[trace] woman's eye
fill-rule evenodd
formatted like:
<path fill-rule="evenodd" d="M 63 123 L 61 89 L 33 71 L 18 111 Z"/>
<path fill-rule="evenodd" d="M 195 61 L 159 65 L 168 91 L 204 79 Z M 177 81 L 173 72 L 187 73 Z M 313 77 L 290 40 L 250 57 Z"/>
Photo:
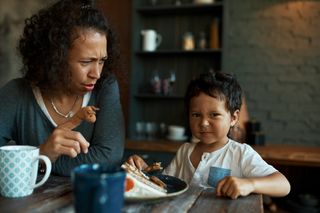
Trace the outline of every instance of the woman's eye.
<path fill-rule="evenodd" d="M 101 65 L 103 65 L 105 62 L 105 60 L 100 60 L 99 63 Z"/>
<path fill-rule="evenodd" d="M 89 61 L 80 61 L 80 64 L 84 66 L 89 64 L 91 62 Z"/>

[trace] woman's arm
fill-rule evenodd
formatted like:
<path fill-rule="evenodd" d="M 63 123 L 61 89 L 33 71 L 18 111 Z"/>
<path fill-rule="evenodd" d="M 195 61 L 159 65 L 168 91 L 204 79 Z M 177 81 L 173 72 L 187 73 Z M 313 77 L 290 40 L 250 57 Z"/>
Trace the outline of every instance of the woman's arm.
<path fill-rule="evenodd" d="M 99 108 L 97 112 L 97 119 L 95 123 L 91 124 L 87 122 L 84 122 L 77 128 L 73 131 L 80 133 L 90 144 L 88 151 L 88 153 L 80 153 L 74 158 L 62 155 L 57 160 L 53 165 L 53 171 L 59 174 L 68 176 L 74 167 L 84 163 L 106 163 L 109 165 L 117 165 L 121 162 L 124 149 L 125 133 L 124 122 L 121 104 L 120 101 L 119 90 L 117 81 L 105 80 L 99 93 L 92 95 L 89 105 L 93 105 Z"/>

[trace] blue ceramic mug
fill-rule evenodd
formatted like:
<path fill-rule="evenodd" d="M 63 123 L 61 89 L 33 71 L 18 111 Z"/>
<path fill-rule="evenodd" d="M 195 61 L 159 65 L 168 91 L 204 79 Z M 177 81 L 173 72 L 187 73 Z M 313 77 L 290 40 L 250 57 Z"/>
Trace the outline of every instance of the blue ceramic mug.
<path fill-rule="evenodd" d="M 96 213 L 116 213 L 120 212 L 124 202 L 124 187 L 126 174 L 124 170 L 120 169 L 110 168 L 101 164 L 84 164 L 75 168 L 72 172 L 71 176 L 73 188 L 75 209 L 77 213 L 85 213 L 89 212 Z"/>

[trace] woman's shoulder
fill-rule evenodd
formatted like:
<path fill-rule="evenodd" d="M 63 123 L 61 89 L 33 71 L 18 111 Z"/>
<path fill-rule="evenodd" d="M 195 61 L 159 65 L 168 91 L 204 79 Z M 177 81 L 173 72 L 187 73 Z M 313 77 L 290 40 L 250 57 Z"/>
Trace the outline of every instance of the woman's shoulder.
<path fill-rule="evenodd" d="M 15 78 L 17 79 L 13 79 L 8 82 L 0 89 L 1 93 L 8 95 L 20 94 L 22 92 L 26 90 L 29 86 L 29 85 L 28 81 L 23 78 Z"/>
<path fill-rule="evenodd" d="M 110 94 L 110 91 L 118 90 L 118 83 L 116 77 L 112 75 L 111 75 L 104 79 L 101 79 L 97 85 L 96 90 L 95 90 L 98 94 L 100 93 L 109 92 Z"/>

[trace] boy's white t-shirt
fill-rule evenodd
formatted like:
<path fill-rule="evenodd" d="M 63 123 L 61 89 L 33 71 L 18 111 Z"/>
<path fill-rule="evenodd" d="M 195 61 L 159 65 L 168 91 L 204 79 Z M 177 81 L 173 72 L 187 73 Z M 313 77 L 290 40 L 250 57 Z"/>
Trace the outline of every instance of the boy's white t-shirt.
<path fill-rule="evenodd" d="M 227 169 L 231 169 L 231 176 L 242 178 L 247 177 L 260 177 L 269 175 L 277 171 L 274 167 L 266 163 L 256 151 L 250 146 L 246 144 L 242 144 L 229 139 L 228 143 L 220 149 L 210 153 L 203 153 L 202 158 L 197 168 L 194 168 L 190 160 L 190 156 L 197 143 L 186 143 L 181 146 L 177 152 L 177 154 L 169 165 L 163 172 L 163 174 L 174 176 L 184 180 L 192 186 L 193 185 L 210 188 L 211 187 L 208 183 L 208 179 L 210 167 L 219 167 Z"/>

